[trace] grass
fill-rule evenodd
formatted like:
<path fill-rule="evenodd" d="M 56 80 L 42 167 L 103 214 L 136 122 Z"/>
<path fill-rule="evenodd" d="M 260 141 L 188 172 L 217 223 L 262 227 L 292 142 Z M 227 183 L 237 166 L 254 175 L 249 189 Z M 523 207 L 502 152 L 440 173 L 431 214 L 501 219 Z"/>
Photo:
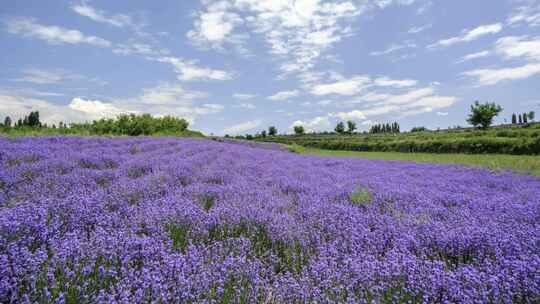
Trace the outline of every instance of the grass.
<path fill-rule="evenodd" d="M 297 152 L 298 153 L 313 155 L 339 157 L 356 157 L 369 159 L 396 160 L 409 161 L 423 163 L 434 163 L 457 164 L 480 167 L 485 167 L 494 170 L 511 170 L 517 172 L 540 176 L 540 156 L 520 155 L 486 154 L 452 154 L 418 153 L 382 152 L 367 152 L 345 151 L 339 151 L 310 148 L 305 148 Z"/>

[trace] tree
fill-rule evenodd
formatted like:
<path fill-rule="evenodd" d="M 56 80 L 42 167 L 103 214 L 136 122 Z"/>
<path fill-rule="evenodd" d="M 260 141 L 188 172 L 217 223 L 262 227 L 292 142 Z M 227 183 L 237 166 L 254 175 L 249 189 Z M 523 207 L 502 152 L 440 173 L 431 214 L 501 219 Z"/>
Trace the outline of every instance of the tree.
<path fill-rule="evenodd" d="M 6 128 L 10 128 L 12 124 L 12 121 L 10 117 L 8 116 L 6 116 L 4 121 L 4 125 Z"/>
<path fill-rule="evenodd" d="M 532 121 L 534 121 L 535 117 L 535 113 L 534 111 L 530 111 L 527 115 L 528 115 L 528 119 Z"/>
<path fill-rule="evenodd" d="M 267 135 L 266 130 L 262 130 L 261 132 L 261 136 L 262 138 L 266 138 Z"/>
<path fill-rule="evenodd" d="M 512 124 L 517 124 L 517 117 L 515 113 L 513 113 L 512 116 Z"/>
<path fill-rule="evenodd" d="M 489 127 L 493 122 L 493 118 L 497 116 L 503 109 L 501 106 L 494 103 L 488 103 L 480 104 L 477 100 L 471 107 L 471 113 L 466 121 L 475 126 L 479 126 L 484 129 Z"/>
<path fill-rule="evenodd" d="M 348 121 L 347 122 L 347 132 L 351 134 L 357 129 L 356 124 L 356 123 L 350 120 Z"/>
<path fill-rule="evenodd" d="M 523 115 L 519 114 L 519 120 L 518 118 L 519 124 L 523 124 L 523 121 L 522 116 Z"/>
<path fill-rule="evenodd" d="M 268 134 L 269 136 L 273 136 L 277 135 L 277 131 L 278 132 L 276 127 L 274 126 L 270 126 L 268 130 Z"/>
<path fill-rule="evenodd" d="M 522 118 L 523 116 L 523 123 L 526 124 L 528 123 L 528 113 L 523 113 Z"/>
<path fill-rule="evenodd" d="M 345 127 L 343 122 L 339 122 L 336 126 L 334 130 L 335 130 L 335 132 L 339 134 L 343 134 L 345 131 Z"/>
<path fill-rule="evenodd" d="M 305 133 L 304 127 L 301 125 L 298 125 L 294 126 L 294 131 L 296 135 L 301 135 Z"/>

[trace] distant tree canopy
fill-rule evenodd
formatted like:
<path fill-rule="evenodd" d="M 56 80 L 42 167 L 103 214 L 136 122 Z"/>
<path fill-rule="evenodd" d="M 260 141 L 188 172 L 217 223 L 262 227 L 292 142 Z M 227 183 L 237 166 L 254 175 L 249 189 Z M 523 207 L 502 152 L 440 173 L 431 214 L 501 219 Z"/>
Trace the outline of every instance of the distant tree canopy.
<path fill-rule="evenodd" d="M 476 127 L 479 126 L 484 129 L 489 127 L 493 122 L 494 117 L 496 117 L 503 109 L 501 106 L 494 103 L 487 103 L 481 104 L 477 100 L 471 107 L 471 112 L 468 117 L 467 122 Z"/>
<path fill-rule="evenodd" d="M 534 121 L 535 117 L 535 111 L 531 111 L 527 114 L 529 119 L 529 120 Z"/>
<path fill-rule="evenodd" d="M 58 123 L 58 129 L 64 133 L 75 134 L 110 135 L 127 135 L 131 136 L 146 135 L 178 135 L 188 130 L 189 123 L 184 119 L 171 116 L 155 117 L 149 114 L 136 115 L 134 114 L 122 114 L 115 118 L 95 120 L 96 121 L 81 123 L 73 123 L 69 125 L 62 122 Z M 38 111 L 34 111 L 22 118 L 18 119 L 14 127 L 17 129 L 33 128 L 46 129 L 57 129 L 55 125 L 42 124 L 40 120 L 40 116 Z M 4 118 L 4 128 L 11 126 L 12 122 L 10 117 Z"/>
<path fill-rule="evenodd" d="M 273 136 L 277 135 L 278 132 L 276 127 L 274 126 L 270 126 L 268 130 L 268 134 L 269 136 Z"/>
<path fill-rule="evenodd" d="M 296 125 L 298 126 L 294 126 L 294 130 L 295 134 L 300 135 L 304 134 L 305 132 L 304 127 L 300 125 Z"/>
<path fill-rule="evenodd" d="M 335 130 L 335 132 L 339 134 L 343 134 L 345 131 L 345 127 L 343 122 L 338 122 L 336 126 L 334 130 Z"/>
<path fill-rule="evenodd" d="M 10 128 L 12 124 L 12 121 L 10 117 L 8 116 L 6 116 L 4 120 L 4 126 L 8 128 Z"/>
<path fill-rule="evenodd" d="M 350 134 L 355 133 L 353 132 L 357 129 L 356 124 L 356 123 L 350 120 L 348 121 L 347 122 L 347 132 Z"/>
<path fill-rule="evenodd" d="M 73 128 L 78 128 L 90 130 L 93 133 L 99 134 L 126 135 L 132 136 L 162 134 L 171 134 L 182 133 L 188 129 L 189 123 L 184 119 L 171 116 L 155 117 L 149 114 L 136 115 L 134 114 L 123 114 L 113 119 L 100 119 L 91 123 L 73 124 L 70 126 Z"/>
<path fill-rule="evenodd" d="M 423 127 L 413 127 L 410 132 L 414 133 L 417 132 L 422 132 L 427 131 L 427 128 L 422 126 Z"/>
<path fill-rule="evenodd" d="M 16 122 L 15 127 L 27 127 L 38 128 L 42 126 L 41 122 L 40 121 L 40 115 L 38 111 L 33 111 L 21 119 L 21 118 Z M 9 122 L 9 126 L 11 126 L 11 119 L 9 116 L 5 118 L 4 125 L 8 126 L 7 125 L 6 122 Z"/>
<path fill-rule="evenodd" d="M 378 124 L 371 126 L 369 133 L 373 134 L 388 133 L 400 133 L 400 128 L 399 123 L 395 122 L 391 124 L 388 123 L 384 124 Z"/>

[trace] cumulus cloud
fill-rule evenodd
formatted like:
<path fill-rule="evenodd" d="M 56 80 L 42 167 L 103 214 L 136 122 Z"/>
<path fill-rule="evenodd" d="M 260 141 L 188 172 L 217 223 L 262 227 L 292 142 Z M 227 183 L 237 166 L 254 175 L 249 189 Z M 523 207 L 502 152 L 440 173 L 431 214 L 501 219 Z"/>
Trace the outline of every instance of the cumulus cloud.
<path fill-rule="evenodd" d="M 460 43 L 473 41 L 487 35 L 499 33 L 503 29 L 503 25 L 500 23 L 494 23 L 496 24 L 482 25 L 477 27 L 473 29 L 469 29 L 463 30 L 461 35 L 453 37 L 446 39 L 440 40 L 437 42 L 428 46 L 430 48 L 448 47 L 452 45 Z"/>
<path fill-rule="evenodd" d="M 116 106 L 112 104 L 103 102 L 98 100 L 87 100 L 82 98 L 76 97 L 78 98 L 73 98 L 68 107 L 73 110 L 83 113 L 83 116 L 91 120 L 96 120 L 102 118 L 113 118 L 121 114 L 130 113 L 136 113 L 136 111 L 130 111 L 121 109 Z"/>
<path fill-rule="evenodd" d="M 278 101 L 282 101 L 290 99 L 294 97 L 296 97 L 301 93 L 297 90 L 291 90 L 289 91 L 282 91 L 277 93 L 273 95 L 268 97 L 269 100 Z"/>
<path fill-rule="evenodd" d="M 235 135 L 248 131 L 252 130 L 260 126 L 262 122 L 259 120 L 252 120 L 254 121 L 249 121 L 234 125 L 228 127 L 224 129 L 222 133 Z"/>
<path fill-rule="evenodd" d="M 347 112 L 343 112 L 333 113 L 329 115 L 332 117 L 336 117 L 342 119 L 340 120 L 350 121 L 348 120 L 355 121 L 364 120 L 366 117 L 364 113 L 358 110 L 352 110 L 354 111 Z"/>
<path fill-rule="evenodd" d="M 19 35 L 23 37 L 32 38 L 43 40 L 50 44 L 87 44 L 98 47 L 109 47 L 113 44 L 109 41 L 99 37 L 86 35 L 77 30 L 69 29 L 57 26 L 51 26 L 39 24 L 33 18 L 15 18 L 7 20 L 7 31 L 12 34 Z"/>
<path fill-rule="evenodd" d="M 303 126 L 306 132 L 315 132 L 327 130 L 330 128 L 331 124 L 329 118 L 326 116 L 320 116 L 314 118 L 310 120 L 300 120 L 294 121 L 292 125 L 288 129 L 293 130 L 295 126 Z"/>

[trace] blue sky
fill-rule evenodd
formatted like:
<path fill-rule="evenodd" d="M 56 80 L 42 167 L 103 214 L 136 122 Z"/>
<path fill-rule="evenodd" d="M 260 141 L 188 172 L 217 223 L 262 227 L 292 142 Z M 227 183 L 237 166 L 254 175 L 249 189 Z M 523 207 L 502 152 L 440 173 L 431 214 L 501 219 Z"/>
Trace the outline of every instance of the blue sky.
<path fill-rule="evenodd" d="M 282 132 L 291 132 L 293 125 L 302 124 L 308 131 L 332 130 L 338 120 L 355 120 L 361 129 L 367 129 L 372 123 L 399 121 L 404 130 L 418 125 L 432 128 L 464 125 L 470 104 L 476 100 L 497 102 L 506 109 L 497 122 L 509 120 L 511 112 L 540 111 L 540 0 L 478 0 L 474 1 L 386 0 L 326 0 L 120 1 L 3 1 L 0 5 L 0 66 L 0 119 L 7 114 L 16 119 L 31 110 L 40 110 L 43 120 L 50 123 L 83 121 L 115 116 L 121 113 L 147 113 L 186 117 L 192 124 L 192 128 L 210 134 L 235 134 L 254 133 L 274 124 Z"/>

